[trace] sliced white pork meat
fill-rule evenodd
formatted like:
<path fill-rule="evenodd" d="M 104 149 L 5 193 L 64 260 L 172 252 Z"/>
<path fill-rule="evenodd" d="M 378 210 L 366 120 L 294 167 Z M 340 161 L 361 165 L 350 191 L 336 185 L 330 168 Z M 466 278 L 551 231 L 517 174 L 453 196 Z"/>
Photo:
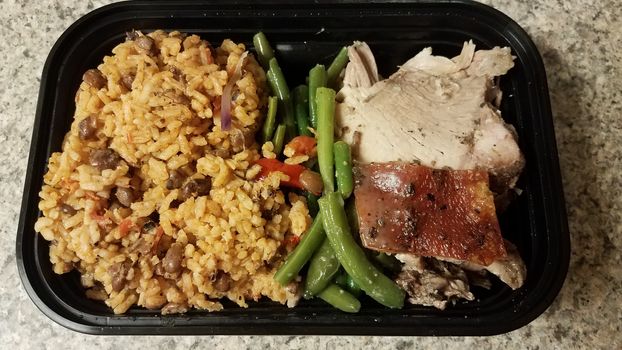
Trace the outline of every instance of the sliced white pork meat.
<path fill-rule="evenodd" d="M 514 186 L 524 164 L 523 156 L 517 144 L 515 130 L 502 119 L 494 103 L 500 99 L 500 92 L 495 83 L 495 77 L 505 74 L 514 64 L 509 48 L 475 51 L 475 45 L 471 42 L 465 43 L 461 54 L 451 59 L 440 56 L 433 56 L 430 48 L 425 49 L 408 61 L 395 73 L 385 80 L 379 80 L 376 65 L 370 49 L 365 43 L 357 42 L 349 48 L 350 62 L 346 68 L 343 87 L 338 93 L 337 122 L 342 138 L 355 146 L 355 156 L 359 162 L 377 162 L 400 161 L 415 162 L 434 168 L 449 168 L 458 170 L 479 169 L 489 171 L 495 193 Z"/>

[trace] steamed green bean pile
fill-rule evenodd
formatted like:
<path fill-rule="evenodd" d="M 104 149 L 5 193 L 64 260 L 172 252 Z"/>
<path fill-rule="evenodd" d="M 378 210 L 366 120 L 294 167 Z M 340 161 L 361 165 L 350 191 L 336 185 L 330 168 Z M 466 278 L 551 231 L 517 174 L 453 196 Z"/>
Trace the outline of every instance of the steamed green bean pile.
<path fill-rule="evenodd" d="M 284 73 L 279 65 L 275 52 L 263 33 L 257 33 L 253 39 L 257 57 L 266 71 L 268 82 L 273 94 L 270 98 L 268 112 L 262 130 L 261 137 L 263 142 L 272 141 L 275 153 L 280 154 L 289 141 L 298 137 L 315 138 L 317 154 L 317 163 L 309 159 L 303 172 L 318 173 L 316 186 L 301 186 L 307 199 L 310 214 L 314 216 L 313 223 L 289 255 L 274 277 L 277 282 L 284 286 L 298 279 L 304 288 L 303 295 L 305 299 L 318 298 L 344 312 L 358 312 L 362 306 L 359 300 L 364 294 L 388 308 L 402 308 L 405 296 L 404 291 L 384 273 L 395 272 L 390 267 L 397 263 L 393 257 L 364 249 L 357 241 L 358 231 L 352 196 L 354 185 L 351 153 L 350 146 L 345 142 L 335 140 L 335 91 L 338 87 L 340 76 L 348 61 L 347 48 L 341 48 L 327 68 L 319 63 L 309 70 L 307 84 L 299 85 L 290 91 Z"/>

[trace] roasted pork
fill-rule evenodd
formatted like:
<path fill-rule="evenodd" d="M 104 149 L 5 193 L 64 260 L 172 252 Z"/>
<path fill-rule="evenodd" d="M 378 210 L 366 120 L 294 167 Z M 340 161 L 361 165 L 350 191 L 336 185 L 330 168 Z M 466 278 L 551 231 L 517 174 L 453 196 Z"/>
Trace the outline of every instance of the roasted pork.
<path fill-rule="evenodd" d="M 504 74 L 513 66 L 513 58 L 508 48 L 475 51 L 475 45 L 471 42 L 465 43 L 460 55 L 451 59 L 440 56 L 433 56 L 430 48 L 425 49 L 408 61 L 395 73 L 385 80 L 379 80 L 376 65 L 369 47 L 364 43 L 357 42 L 349 48 L 350 62 L 346 68 L 343 87 L 338 93 L 337 122 L 342 138 L 354 145 L 356 159 L 361 162 L 414 161 L 433 168 L 470 169 L 480 169 L 489 172 L 495 192 L 501 192 L 514 186 L 524 164 L 524 160 L 516 141 L 516 135 L 512 126 L 504 122 L 496 106 L 501 94 L 494 78 Z"/>
<path fill-rule="evenodd" d="M 420 256 L 434 256 L 472 262 L 484 266 L 490 265 L 496 260 L 507 257 L 495 210 L 493 195 L 488 186 L 488 175 L 486 171 L 476 170 L 450 170 L 434 169 L 416 164 L 400 162 L 381 163 L 362 164 L 357 168 L 356 177 L 355 202 L 360 224 L 360 234 L 362 242 L 367 248 L 390 253 L 408 253 Z"/>
<path fill-rule="evenodd" d="M 460 299 L 473 300 L 469 282 L 485 287 L 489 285 L 482 273 L 487 270 L 513 289 L 519 288 L 525 282 L 526 268 L 515 246 L 502 238 L 495 209 L 493 193 L 489 190 L 488 173 L 482 170 L 464 170 L 434 169 L 417 164 L 401 162 L 381 163 L 359 164 L 356 168 L 355 206 L 359 220 L 359 232 L 362 244 L 369 249 L 393 254 L 405 264 L 395 281 L 409 294 L 409 301 L 416 304 L 445 308 L 447 303 Z"/>
<path fill-rule="evenodd" d="M 503 120 L 498 109 L 502 95 L 497 79 L 514 66 L 510 48 L 497 48 L 476 51 L 473 42 L 464 43 L 461 54 L 453 58 L 432 55 L 431 48 L 425 48 L 387 79 L 381 80 L 372 51 L 365 43 L 356 42 L 347 49 L 350 61 L 346 68 L 342 89 L 338 92 L 337 119 L 339 137 L 353 145 L 353 156 L 357 163 L 356 174 L 355 202 L 360 224 L 361 241 L 367 248 L 393 254 L 405 264 L 395 281 L 408 292 L 411 303 L 444 308 L 447 303 L 459 299 L 474 300 L 469 285 L 490 286 L 485 272 L 493 273 L 514 290 L 524 284 L 526 269 L 516 247 L 502 239 L 496 212 L 495 199 L 500 203 L 510 195 L 524 164 L 514 128 Z"/>

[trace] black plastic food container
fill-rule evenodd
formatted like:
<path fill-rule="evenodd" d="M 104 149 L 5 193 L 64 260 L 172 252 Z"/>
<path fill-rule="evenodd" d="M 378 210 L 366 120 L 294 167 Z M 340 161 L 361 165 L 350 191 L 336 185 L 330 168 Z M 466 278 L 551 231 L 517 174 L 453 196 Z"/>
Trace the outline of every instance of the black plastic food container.
<path fill-rule="evenodd" d="M 357 334 L 380 335 L 486 335 L 502 333 L 521 327 L 536 318 L 550 305 L 562 286 L 568 267 L 569 237 L 545 72 L 538 50 L 523 29 L 502 13 L 481 4 L 459 1 L 359 4 L 345 3 L 301 4 L 265 3 L 259 4 L 137 1 L 110 5 L 86 15 L 66 30 L 50 52 L 43 71 L 17 238 L 17 263 L 25 289 L 38 308 L 59 324 L 77 331 L 96 334 Z M 279 61 L 291 85 L 300 82 L 316 62 L 328 63 L 340 47 L 358 39 L 368 42 L 376 56 L 382 76 L 388 76 L 402 63 L 426 46 L 433 46 L 435 54 L 456 55 L 465 41 L 472 39 L 480 49 L 508 45 L 516 57 L 515 66 L 501 81 L 504 98 L 501 108 L 504 118 L 515 126 L 527 164 L 519 182 L 523 192 L 500 217 L 503 235 L 517 245 L 528 267 L 528 277 L 524 286 L 516 292 L 496 281 L 490 291 L 475 288 L 477 301 L 462 303 L 443 311 L 410 305 L 400 310 L 389 310 L 369 299 L 364 299 L 361 313 L 345 314 L 319 301 L 305 301 L 291 309 L 269 301 L 253 302 L 247 310 L 225 302 L 225 311 L 210 313 L 194 310 L 182 316 L 162 316 L 156 311 L 133 307 L 124 315 L 115 315 L 103 304 L 87 299 L 76 272 L 60 276 L 53 273 L 48 256 L 48 242 L 34 232 L 33 226 L 39 214 L 37 204 L 47 160 L 51 152 L 60 150 L 64 134 L 68 131 L 74 110 L 74 95 L 84 71 L 97 65 L 132 29 L 147 31 L 161 29 L 200 34 L 204 39 L 217 43 L 228 37 L 251 46 L 252 35 L 259 30 L 264 31 L 277 50 Z"/>

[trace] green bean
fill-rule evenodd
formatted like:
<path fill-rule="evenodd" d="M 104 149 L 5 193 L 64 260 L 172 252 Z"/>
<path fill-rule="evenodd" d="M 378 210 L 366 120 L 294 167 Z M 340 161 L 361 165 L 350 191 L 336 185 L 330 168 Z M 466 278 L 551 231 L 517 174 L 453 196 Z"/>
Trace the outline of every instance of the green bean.
<path fill-rule="evenodd" d="M 360 296 L 361 292 L 362 292 L 360 288 L 353 280 L 345 271 L 341 271 L 335 278 L 334 282 L 338 285 L 343 288 L 356 297 Z"/>
<path fill-rule="evenodd" d="M 297 129 L 295 115 L 294 107 L 292 98 L 282 102 L 282 106 L 283 106 L 285 110 L 284 117 L 284 121 L 286 128 L 286 141 L 288 142 L 292 139 L 297 136 Z"/>
<path fill-rule="evenodd" d="M 274 73 L 272 70 L 268 70 L 266 73 L 266 77 L 272 91 L 272 93 L 276 95 L 277 93 L 278 88 L 276 78 Z"/>
<path fill-rule="evenodd" d="M 334 192 L 334 161 L 333 156 L 334 124 L 335 96 L 334 90 L 327 88 L 321 87 L 317 89 L 316 97 L 318 117 L 318 122 L 316 135 L 317 139 L 317 146 L 318 160 L 320 173 L 324 183 L 324 189 L 325 193 Z"/>
<path fill-rule="evenodd" d="M 312 225 L 303 236 L 301 240 L 294 250 L 289 254 L 284 263 L 275 274 L 274 279 L 280 284 L 284 286 L 294 279 L 313 254 L 321 245 L 325 238 L 325 234 L 323 228 L 323 223 L 321 218 L 321 214 L 318 213 Z"/>
<path fill-rule="evenodd" d="M 312 217 L 316 216 L 319 210 L 319 207 L 317 201 L 318 200 L 318 196 L 310 192 L 305 192 L 305 194 L 307 201 L 307 205 L 309 212 L 309 213 Z"/>
<path fill-rule="evenodd" d="M 344 199 L 348 198 L 352 193 L 354 187 L 351 154 L 349 145 L 343 141 L 338 141 L 334 143 L 333 151 L 334 153 L 335 173 L 336 181 L 338 190 Z"/>
<path fill-rule="evenodd" d="M 332 305 L 334 307 L 342 311 L 350 313 L 355 313 L 359 311 L 361 306 L 360 301 L 350 294 L 335 284 L 331 284 L 318 295 L 321 299 Z"/>
<path fill-rule="evenodd" d="M 347 273 L 343 270 L 335 276 L 334 283 L 343 288 L 347 288 Z"/>
<path fill-rule="evenodd" d="M 317 128 L 317 122 L 318 118 L 317 113 L 316 92 L 317 88 L 321 87 L 325 87 L 327 82 L 327 78 L 326 71 L 324 66 L 319 64 L 310 70 L 309 75 L 309 80 L 308 84 L 309 88 L 309 111 L 310 121 L 313 128 Z"/>
<path fill-rule="evenodd" d="M 347 287 L 346 289 L 352 294 L 356 296 L 358 296 L 360 295 L 362 291 L 361 289 L 351 276 L 346 274 L 346 283 Z"/>
<path fill-rule="evenodd" d="M 341 48 L 341 49 L 334 59 L 330 65 L 327 70 L 327 86 L 332 88 L 336 88 L 337 79 L 338 79 L 341 72 L 345 67 L 349 60 L 346 46 Z"/>
<path fill-rule="evenodd" d="M 272 141 L 274 147 L 273 151 L 277 156 L 280 155 L 283 150 L 285 137 L 286 130 L 286 126 L 283 124 L 279 124 L 274 134 Z"/>
<path fill-rule="evenodd" d="M 262 144 L 272 139 L 275 129 L 276 121 L 277 103 L 278 101 L 276 96 L 270 96 L 268 106 L 268 112 L 262 128 Z"/>
<path fill-rule="evenodd" d="M 275 57 L 269 60 L 269 70 L 268 79 L 273 90 L 281 102 L 280 110 L 283 111 L 282 118 L 287 130 L 287 140 L 288 140 L 294 137 L 296 133 L 296 129 L 293 102 L 290 95 L 290 91 L 282 71 Z"/>
<path fill-rule="evenodd" d="M 324 195 L 319 201 L 320 208 L 324 229 L 332 247 L 339 261 L 346 271 L 364 292 L 381 304 L 391 308 L 402 308 L 404 301 L 404 291 L 366 259 L 367 258 L 361 247 L 357 245 L 349 230 L 345 212 L 343 206 L 343 200 L 339 193 L 333 192 Z"/>
<path fill-rule="evenodd" d="M 271 83 L 273 88 L 277 90 L 273 92 L 278 96 L 278 98 L 283 101 L 290 98 L 290 92 L 282 71 L 275 57 L 269 60 L 269 71 L 271 76 L 267 78 L 274 80 Z"/>
<path fill-rule="evenodd" d="M 273 70 L 269 70 L 266 74 L 268 82 L 271 87 L 272 92 L 277 95 L 278 99 L 278 110 L 280 119 L 284 122 L 284 125 L 288 126 L 287 131 L 286 140 L 293 138 L 293 132 L 295 132 L 295 121 L 293 109 L 293 104 L 289 96 L 289 91 L 283 92 L 282 81 L 277 78 Z M 287 98 L 286 100 L 282 100 L 280 96 L 283 96 L 278 92 L 284 93 Z"/>
<path fill-rule="evenodd" d="M 293 91 L 293 99 L 295 112 L 296 122 L 298 130 L 299 135 L 313 136 L 309 128 L 309 119 L 308 110 L 309 106 L 308 99 L 309 94 L 308 91 L 308 87 L 305 85 L 298 85 Z"/>
<path fill-rule="evenodd" d="M 274 52 L 264 33 L 260 32 L 254 35 L 253 40 L 254 45 L 259 59 L 263 68 L 267 70 L 269 66 L 269 62 L 274 56 Z"/>
<path fill-rule="evenodd" d="M 304 292 L 304 297 L 308 299 L 318 294 L 328 286 L 335 274 L 339 271 L 340 265 L 328 240 L 324 238 L 324 241 L 320 247 L 315 253 L 311 259 L 306 276 Z"/>
<path fill-rule="evenodd" d="M 357 240 L 359 240 L 359 220 L 354 198 L 350 198 L 345 204 L 345 209 L 348 221 L 350 227 L 352 232 Z"/>

